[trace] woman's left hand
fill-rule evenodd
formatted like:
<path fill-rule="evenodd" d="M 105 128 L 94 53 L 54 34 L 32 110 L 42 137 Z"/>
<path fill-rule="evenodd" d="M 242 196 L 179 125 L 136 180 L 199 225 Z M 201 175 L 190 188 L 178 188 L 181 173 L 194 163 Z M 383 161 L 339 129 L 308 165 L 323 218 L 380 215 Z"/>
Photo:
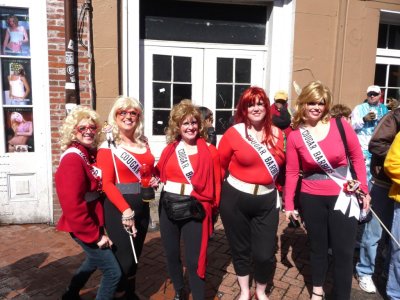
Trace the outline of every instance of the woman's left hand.
<path fill-rule="evenodd" d="M 369 194 L 365 194 L 367 195 L 363 196 L 362 201 L 363 199 L 363 209 L 366 211 L 368 211 L 370 207 L 371 196 Z"/>

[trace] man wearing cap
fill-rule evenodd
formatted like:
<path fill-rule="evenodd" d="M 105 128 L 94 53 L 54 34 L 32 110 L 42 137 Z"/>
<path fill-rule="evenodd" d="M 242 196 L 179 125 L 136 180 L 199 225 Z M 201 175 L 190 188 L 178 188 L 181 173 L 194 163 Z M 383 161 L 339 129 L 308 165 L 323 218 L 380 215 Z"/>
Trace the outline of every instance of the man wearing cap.
<path fill-rule="evenodd" d="M 378 123 L 388 112 L 387 107 L 380 102 L 381 91 L 379 86 L 373 85 L 368 87 L 367 92 L 367 99 L 361 104 L 356 106 L 353 111 L 351 117 L 351 121 L 352 125 L 355 130 L 361 145 L 366 164 L 367 177 L 368 177 L 370 193 L 372 197 L 372 203 L 382 199 L 377 199 L 379 187 L 376 182 L 376 175 L 371 181 L 371 172 L 370 167 L 372 154 L 367 150 L 374 131 Z M 360 244 L 360 252 L 359 261 L 356 266 L 356 271 L 360 288 L 369 293 L 376 293 L 376 288 L 372 279 L 375 268 L 375 262 L 377 246 L 381 235 L 380 223 L 374 219 L 365 225 Z M 371 149 L 374 154 L 376 149 Z"/>
<path fill-rule="evenodd" d="M 275 93 L 273 106 L 272 104 L 271 107 L 271 111 L 272 121 L 273 125 L 274 125 L 282 130 L 285 133 L 286 139 L 288 135 L 292 130 L 291 125 L 290 127 L 291 121 L 291 115 L 287 106 L 288 95 L 286 91 L 282 90 L 280 90 Z"/>

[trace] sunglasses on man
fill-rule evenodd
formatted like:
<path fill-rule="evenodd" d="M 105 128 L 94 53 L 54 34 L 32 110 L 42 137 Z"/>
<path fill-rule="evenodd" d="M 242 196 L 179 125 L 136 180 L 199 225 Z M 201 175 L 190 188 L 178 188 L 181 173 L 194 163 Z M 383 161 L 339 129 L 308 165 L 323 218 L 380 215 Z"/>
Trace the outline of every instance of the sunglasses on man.
<path fill-rule="evenodd" d="M 379 93 L 373 92 L 368 92 L 367 95 L 369 97 L 375 97 L 379 95 Z"/>

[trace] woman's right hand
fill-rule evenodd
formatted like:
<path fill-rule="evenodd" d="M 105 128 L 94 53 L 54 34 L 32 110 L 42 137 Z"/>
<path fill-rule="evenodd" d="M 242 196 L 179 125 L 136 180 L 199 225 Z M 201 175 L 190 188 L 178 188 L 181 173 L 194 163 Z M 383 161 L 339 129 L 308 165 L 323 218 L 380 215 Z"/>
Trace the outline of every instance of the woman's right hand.
<path fill-rule="evenodd" d="M 131 208 L 127 208 L 122 214 L 122 223 L 125 229 L 131 233 L 132 233 L 133 237 L 136 237 L 137 230 L 135 226 L 134 216 L 134 212 Z"/>
<path fill-rule="evenodd" d="M 287 211 L 286 209 L 285 213 L 286 217 L 286 221 L 288 221 L 289 223 L 290 219 L 289 221 L 290 216 L 292 216 L 294 220 L 298 220 L 298 218 L 297 214 L 293 211 Z"/>
<path fill-rule="evenodd" d="M 103 234 L 100 240 L 97 244 L 98 247 L 102 249 L 107 248 L 111 248 L 113 244 L 111 240 L 108 236 L 104 235 Z"/>

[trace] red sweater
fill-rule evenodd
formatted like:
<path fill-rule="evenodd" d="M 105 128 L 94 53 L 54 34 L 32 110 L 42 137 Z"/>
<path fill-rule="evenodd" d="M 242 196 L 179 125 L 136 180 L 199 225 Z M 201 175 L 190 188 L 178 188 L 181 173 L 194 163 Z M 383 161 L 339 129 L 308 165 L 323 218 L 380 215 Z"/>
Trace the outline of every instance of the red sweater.
<path fill-rule="evenodd" d="M 273 179 L 264 164 L 259 155 L 253 147 L 247 143 L 234 127 L 230 127 L 222 137 L 218 147 L 218 151 L 220 156 L 221 167 L 224 171 L 228 168 L 230 173 L 236 178 L 248 183 L 266 185 L 273 183 Z M 278 130 L 279 134 L 277 143 L 275 147 L 277 150 L 269 149 L 280 168 L 283 166 L 285 160 L 284 155 L 284 139 L 282 131 Z"/>
<path fill-rule="evenodd" d="M 98 182 L 93 176 L 86 162 L 76 153 L 68 153 L 63 157 L 55 174 L 55 179 L 56 189 L 62 210 L 62 215 L 58 223 L 57 228 L 59 230 L 73 233 L 77 238 L 86 243 L 93 243 L 98 241 L 104 223 L 103 214 L 103 208 L 102 201 L 97 200 L 87 203 L 84 198 L 85 193 L 91 191 L 96 191 L 98 187 Z M 90 155 L 84 146 L 78 147 L 87 158 L 90 159 Z"/>
<path fill-rule="evenodd" d="M 107 196 L 114 205 L 122 212 L 130 207 L 116 186 L 117 181 L 112 157 L 111 154 L 111 150 L 108 148 L 99 148 L 97 156 L 97 162 L 98 166 L 102 171 L 103 189 Z M 118 172 L 120 183 L 132 183 L 139 182 L 138 178 L 130 171 L 127 166 L 116 157 L 114 156 Z M 144 154 L 138 154 L 127 151 L 137 159 L 140 164 L 144 164 L 145 163 L 150 166 L 154 166 L 155 159 L 148 147 Z"/>
<path fill-rule="evenodd" d="M 306 173 L 321 172 L 321 169 L 313 159 L 305 145 L 301 136 L 299 128 L 289 135 L 287 143 L 287 158 L 286 171 L 285 194 L 285 208 L 289 211 L 294 210 L 294 196 L 300 169 L 299 161 L 301 160 L 301 169 Z M 318 144 L 324 153 L 329 162 L 334 169 L 347 165 L 346 155 L 341 136 L 336 124 L 336 121 L 333 117 L 330 121 L 330 126 L 328 134 L 323 140 L 318 142 Z M 354 166 L 358 180 L 362 183 L 361 187 L 364 192 L 368 192 L 366 177 L 366 171 L 364 159 L 358 139 L 353 129 L 346 121 L 342 120 L 342 122 L 345 132 L 349 150 L 349 154 Z M 332 180 L 312 180 L 302 179 L 301 192 L 316 195 L 339 195 L 341 188 Z"/>

